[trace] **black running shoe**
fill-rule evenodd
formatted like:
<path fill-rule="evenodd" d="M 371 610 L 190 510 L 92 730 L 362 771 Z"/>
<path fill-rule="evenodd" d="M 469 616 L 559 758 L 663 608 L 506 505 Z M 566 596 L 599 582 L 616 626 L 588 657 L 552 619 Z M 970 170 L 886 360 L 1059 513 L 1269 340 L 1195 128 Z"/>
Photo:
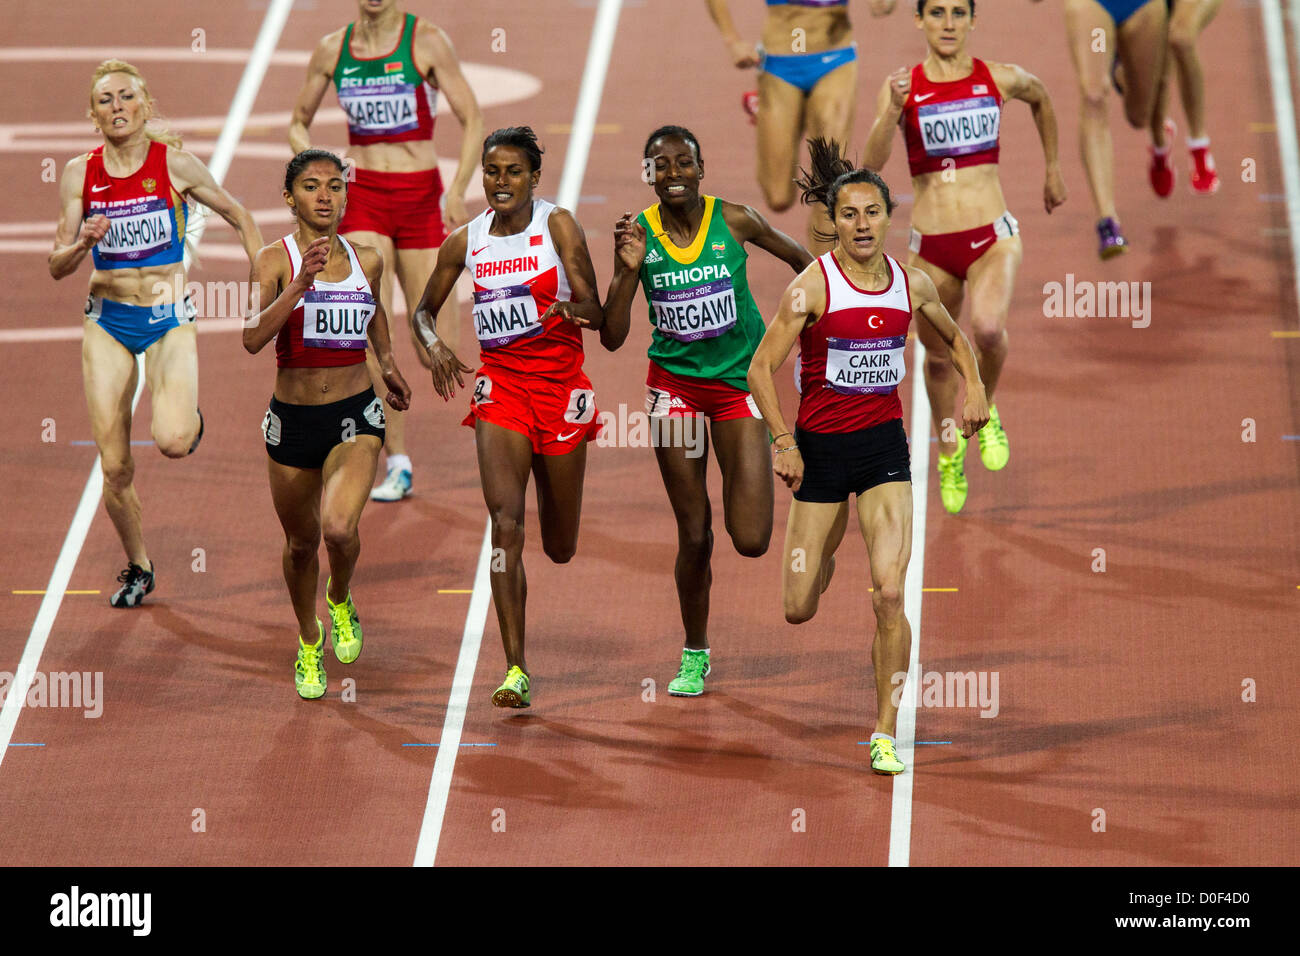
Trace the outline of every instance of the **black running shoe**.
<path fill-rule="evenodd" d="M 187 455 L 192 455 L 198 447 L 204 434 L 204 420 L 200 409 L 196 409 L 200 419 L 200 428 L 198 433 L 187 453 Z"/>
<path fill-rule="evenodd" d="M 140 566 L 130 562 L 126 570 L 120 573 L 117 580 L 124 585 L 110 598 L 110 604 L 117 608 L 137 607 L 142 603 L 144 596 L 152 592 L 155 585 L 154 571 L 146 571 Z"/>

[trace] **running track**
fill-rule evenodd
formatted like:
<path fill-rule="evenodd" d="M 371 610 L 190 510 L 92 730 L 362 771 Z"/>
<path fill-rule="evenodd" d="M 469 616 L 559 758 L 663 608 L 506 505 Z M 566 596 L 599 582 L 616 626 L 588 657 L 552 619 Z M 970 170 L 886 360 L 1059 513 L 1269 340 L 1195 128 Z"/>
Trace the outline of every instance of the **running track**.
<path fill-rule="evenodd" d="M 1070 202 L 1049 220 L 1041 210 L 1041 164 L 1027 108 L 1007 111 L 1003 182 L 1027 249 L 1010 326 L 1014 348 L 998 400 L 1014 446 L 1011 467 L 992 477 L 971 456 L 971 497 L 960 519 L 944 514 L 931 488 L 924 572 L 925 597 L 920 649 L 922 671 L 999 672 L 999 710 L 920 708 L 916 748 L 910 845 L 912 864 L 1280 864 L 1297 862 L 1294 621 L 1300 599 L 1297 378 L 1299 329 L 1259 4 L 1229 1 L 1205 41 L 1213 71 L 1209 121 L 1225 185 L 1213 201 L 1179 196 L 1163 205 L 1146 190 L 1142 138 L 1116 128 L 1118 194 L 1133 253 L 1104 267 L 1096 260 L 1077 145 L 1075 97 L 1059 9 L 1004 1 L 981 10 L 976 55 L 1020 63 L 1043 78 L 1057 101 Z M 139 448 L 137 479 L 160 586 L 143 612 L 117 613 L 104 606 L 121 550 L 101 507 L 76 565 L 65 597 L 38 670 L 104 672 L 103 717 L 65 707 L 22 710 L 10 747 L 0 766 L 0 857 L 10 864 L 408 864 L 413 861 L 437 749 L 440 740 L 470 595 L 474 579 L 485 520 L 463 397 L 446 406 L 420 382 L 411 425 L 417 496 L 400 506 L 368 506 L 355 589 L 368 636 L 366 654 L 348 670 L 330 660 L 328 699 L 305 704 L 291 690 L 292 635 L 258 425 L 274 379 L 270 353 L 247 357 L 232 331 L 199 336 L 207 432 L 199 455 L 178 463 Z M 779 489 L 773 551 L 754 561 L 730 552 L 715 497 L 714 674 L 701 700 L 667 697 L 680 643 L 671 572 L 676 534 L 649 449 L 592 448 L 579 556 L 564 568 L 546 564 L 529 524 L 531 712 L 504 714 L 488 702 L 504 668 L 494 614 L 488 613 L 461 742 L 451 782 L 436 863 L 883 864 L 889 859 L 892 781 L 868 773 L 870 607 L 863 545 L 850 534 L 819 618 L 797 630 L 781 621 L 778 586 L 787 494 Z M 579 207 L 602 285 L 609 279 L 611 223 L 653 199 L 638 179 L 640 143 L 653 125 L 679 121 L 701 135 L 710 192 L 756 204 L 751 132 L 736 104 L 747 78 L 729 67 L 701 5 L 628 0 L 622 12 Z M 76 341 L 9 342 L 2 486 L 8 503 L 0 595 L 0 672 L 16 669 L 41 598 L 11 592 L 45 587 L 92 463 Z M 266 4 L 136 4 L 150 36 L 77 0 L 57 24 L 24 7 L 4 13 L 7 47 L 89 46 L 89 53 L 36 63 L 0 59 L 0 75 L 31 92 L 13 101 L 5 122 L 80 124 L 89 72 L 105 47 L 186 46 L 201 27 L 209 49 L 250 49 Z M 542 192 L 552 196 L 562 169 L 595 4 L 557 0 L 527 5 L 484 1 L 466 6 L 412 4 L 447 28 L 464 62 L 521 71 L 541 80 L 540 93 L 485 109 L 487 128 L 529 122 L 547 146 Z M 55 285 L 44 270 L 58 187 L 39 178 L 42 157 L 62 165 L 82 144 L 4 151 L 0 171 L 9 186 L 0 263 L 9 280 L 8 330 L 77 326 L 86 273 Z M 169 116 L 215 118 L 188 140 L 213 141 L 243 67 L 200 56 L 140 64 Z M 1074 279 L 1151 282 L 1152 325 L 1134 330 L 1125 319 L 1044 318 L 1043 284 Z M 225 182 L 254 211 L 278 207 L 284 127 L 253 122 Z M 924 53 L 907 16 L 872 22 L 859 12 L 862 82 L 856 148 L 882 75 Z M 634 335 L 616 356 L 590 347 L 588 365 L 602 409 L 641 408 L 647 333 L 638 302 Z M 278 49 L 302 51 L 356 10 L 345 0 L 299 0 Z M 213 225 L 193 280 L 243 279 L 228 227 Z M 254 116 L 289 110 L 304 67 L 273 63 L 254 106 Z M 757 253 L 749 273 L 760 306 L 769 316 L 789 273 Z M 907 205 L 895 217 L 890 250 L 905 255 Z M 443 157 L 454 155 L 457 126 L 447 119 L 437 141 Z M 885 178 L 908 192 L 900 144 Z M 743 27 L 756 36 L 760 11 L 735 4 Z M 135 438 L 148 439 L 148 395 L 138 409 Z M 1257 161 L 1256 183 L 1235 175 L 1245 157 Z M 493 27 L 507 30 L 507 52 L 491 51 Z M 339 699 L 343 677 L 355 678 L 355 703 Z M 268 241 L 288 231 L 286 221 L 264 221 Z M 417 364 L 407 348 L 398 361 L 415 384 Z M 321 142 L 342 143 L 339 124 L 321 128 Z M 774 217 L 801 235 L 802 212 Z M 57 442 L 40 441 L 45 418 L 56 421 Z M 1257 682 L 1257 702 L 1241 701 L 1245 678 Z M 1257 442 L 1242 442 L 1244 418 L 1256 421 Z M 1106 573 L 1092 572 L 1095 548 L 1106 549 Z M 40 251 L 15 248 L 14 238 L 40 238 Z"/>

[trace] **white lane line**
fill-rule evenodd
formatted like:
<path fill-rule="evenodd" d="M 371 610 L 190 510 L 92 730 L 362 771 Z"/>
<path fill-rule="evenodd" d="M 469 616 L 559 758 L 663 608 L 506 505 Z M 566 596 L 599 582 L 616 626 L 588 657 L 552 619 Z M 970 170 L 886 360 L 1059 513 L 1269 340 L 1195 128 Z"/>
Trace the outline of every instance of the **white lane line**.
<path fill-rule="evenodd" d="M 489 567 L 491 547 L 490 521 L 486 527 L 458 660 L 414 859 L 414 866 L 434 866 L 465 715 L 485 623 L 490 594 Z M 572 132 L 556 201 L 558 205 L 572 211 L 576 209 L 623 0 L 601 0 L 595 20 L 572 126 Z"/>
<path fill-rule="evenodd" d="M 1296 299 L 1300 306 L 1300 148 L 1298 142 L 1285 30 L 1279 0 L 1261 0 L 1261 10 L 1266 46 L 1286 202 Z M 1290 0 L 1290 18 L 1297 50 L 1297 65 L 1300 69 L 1300 0 Z"/>
<path fill-rule="evenodd" d="M 11 692 L 7 694 L 0 712 L 0 766 L 4 759 L 26 697 L 25 690 L 34 678 L 69 581 L 102 496 L 101 458 L 97 455 L 55 565 L 20 660 Z M 268 11 L 230 111 L 218 148 L 226 152 L 216 154 L 209 168 L 219 184 L 229 168 L 230 157 L 242 131 L 293 0 L 274 0 Z M 144 385 L 143 358 L 138 360 L 138 382 L 132 405 L 133 411 L 138 403 Z"/>
<path fill-rule="evenodd" d="M 915 344 L 913 364 L 914 373 L 911 415 L 911 470 L 913 501 L 913 549 L 904 589 L 904 609 L 912 630 L 912 641 L 906 686 L 900 700 L 896 731 L 897 751 L 907 770 L 893 778 L 888 866 L 909 866 L 912 813 L 912 797 L 915 768 L 914 757 L 917 691 L 920 679 L 919 657 L 928 494 L 931 409 L 922 373 L 927 352 L 918 339 Z"/>
<path fill-rule="evenodd" d="M 453 681 L 415 855 L 414 866 L 432 866 L 435 859 L 452 778 L 490 601 L 490 569 L 491 541 L 490 518 L 486 525 Z"/>

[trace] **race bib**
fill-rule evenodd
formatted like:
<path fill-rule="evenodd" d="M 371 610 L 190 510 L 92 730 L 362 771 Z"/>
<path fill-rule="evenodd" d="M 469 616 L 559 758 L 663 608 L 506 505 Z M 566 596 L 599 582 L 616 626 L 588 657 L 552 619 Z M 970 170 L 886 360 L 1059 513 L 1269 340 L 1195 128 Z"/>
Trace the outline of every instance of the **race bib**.
<path fill-rule="evenodd" d="M 416 85 L 403 83 L 387 83 L 363 86 L 345 87 L 339 91 L 339 101 L 348 115 L 348 122 L 351 132 L 357 135 L 381 135 L 407 132 L 418 128 L 417 89 Z"/>
<path fill-rule="evenodd" d="M 995 96 L 982 96 L 969 99 L 918 106 L 918 122 L 924 147 L 928 155 L 939 157 L 959 156 L 991 149 L 997 145 L 1001 112 Z"/>
<path fill-rule="evenodd" d="M 475 332 L 483 349 L 501 347 L 519 339 L 540 333 L 543 329 L 539 316 L 536 303 L 528 286 L 519 285 L 487 290 L 475 290 L 473 312 Z"/>
<path fill-rule="evenodd" d="M 367 348 L 366 328 L 375 310 L 374 299 L 369 291 L 325 290 L 308 289 L 303 298 L 303 342 L 306 347 L 340 349 L 363 349 Z"/>
<path fill-rule="evenodd" d="M 906 340 L 904 336 L 864 339 L 827 338 L 826 378 L 828 385 L 838 393 L 852 395 L 893 393 L 905 375 L 904 357 Z"/>
<path fill-rule="evenodd" d="M 102 214 L 108 217 L 110 223 L 108 231 L 94 247 L 98 255 L 110 261 L 133 261 L 146 258 L 170 246 L 173 240 L 174 226 L 172 211 L 162 197 L 153 196 L 134 201 L 102 205 L 91 204 L 88 217 Z"/>
<path fill-rule="evenodd" d="M 736 300 L 730 278 L 723 278 L 703 285 L 681 290 L 650 290 L 650 300 L 658 330 L 668 336 L 683 343 L 720 336 L 733 327 L 737 320 Z"/>
<path fill-rule="evenodd" d="M 589 389 L 575 389 L 571 392 L 564 416 L 564 421 L 573 424 L 588 424 L 594 418 L 596 410 L 594 399 L 594 391 Z"/>

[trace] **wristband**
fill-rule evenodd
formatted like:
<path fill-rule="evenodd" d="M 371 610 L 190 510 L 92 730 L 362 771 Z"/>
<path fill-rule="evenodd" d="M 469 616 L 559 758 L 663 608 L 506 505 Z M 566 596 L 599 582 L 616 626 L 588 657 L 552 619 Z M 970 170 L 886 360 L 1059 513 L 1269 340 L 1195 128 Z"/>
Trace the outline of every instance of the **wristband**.
<path fill-rule="evenodd" d="M 779 435 L 773 436 L 769 438 L 769 444 L 774 445 L 775 441 L 780 438 L 789 436 L 793 437 L 791 432 L 787 432 Z"/>
<path fill-rule="evenodd" d="M 798 444 L 793 444 L 783 449 L 777 449 L 775 454 L 779 455 L 779 454 L 787 452 L 791 450 L 798 450 Z"/>

